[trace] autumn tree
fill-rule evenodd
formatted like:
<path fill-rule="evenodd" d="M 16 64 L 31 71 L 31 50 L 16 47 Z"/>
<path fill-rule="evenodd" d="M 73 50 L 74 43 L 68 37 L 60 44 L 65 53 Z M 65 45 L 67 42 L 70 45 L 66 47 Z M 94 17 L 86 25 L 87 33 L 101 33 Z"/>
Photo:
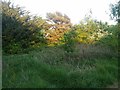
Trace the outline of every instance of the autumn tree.
<path fill-rule="evenodd" d="M 70 29 L 72 25 L 70 19 L 67 15 L 64 14 L 64 15 L 59 12 L 54 12 L 56 13 L 47 13 L 46 19 L 47 17 L 47 21 L 49 24 L 48 28 L 49 27 L 46 31 L 45 36 L 48 41 L 48 43 L 58 43 L 65 33 L 70 30 Z"/>
<path fill-rule="evenodd" d="M 76 32 L 77 33 L 76 38 L 78 42 L 87 44 L 91 44 L 100 39 L 102 36 L 107 34 L 108 33 L 104 30 L 108 27 L 108 25 L 93 19 L 90 17 L 85 17 L 84 21 L 83 19 L 79 24 L 74 25 L 74 28 Z"/>

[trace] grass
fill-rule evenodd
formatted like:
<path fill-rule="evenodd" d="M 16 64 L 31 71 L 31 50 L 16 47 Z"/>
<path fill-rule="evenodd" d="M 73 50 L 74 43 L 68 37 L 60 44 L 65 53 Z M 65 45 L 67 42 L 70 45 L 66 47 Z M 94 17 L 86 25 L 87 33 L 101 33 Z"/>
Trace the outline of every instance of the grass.
<path fill-rule="evenodd" d="M 106 87 L 115 83 L 115 82 L 119 82 L 117 81 L 118 73 L 118 62 L 117 57 L 113 56 L 112 55 L 112 54 L 107 53 L 110 50 L 106 49 L 106 54 L 105 51 L 101 56 L 97 55 L 102 53 L 102 52 L 96 48 L 97 51 L 93 50 L 94 48 L 90 50 L 86 49 L 84 50 L 86 50 L 84 54 L 86 55 L 87 53 L 87 56 L 82 57 L 83 55 L 81 51 L 82 50 L 77 49 L 77 51 L 71 54 L 66 56 L 65 51 L 60 48 L 56 47 L 49 47 L 45 48 L 41 48 L 43 49 L 39 50 L 40 49 L 32 51 L 28 54 L 14 55 L 9 55 L 7 56 L 3 55 L 3 88 L 68 88 L 66 87 L 74 88 L 78 87 L 83 88 L 89 88 Z M 88 53 L 92 53 L 90 52 L 94 52 L 94 57 L 92 57 L 93 55 Z M 95 56 L 96 54 L 96 58 Z"/>
<path fill-rule="evenodd" d="M 2 66 L 0 66 L 0 89 L 2 89 Z M 0 61 L 0 63 L 1 63 L 1 62 Z"/>

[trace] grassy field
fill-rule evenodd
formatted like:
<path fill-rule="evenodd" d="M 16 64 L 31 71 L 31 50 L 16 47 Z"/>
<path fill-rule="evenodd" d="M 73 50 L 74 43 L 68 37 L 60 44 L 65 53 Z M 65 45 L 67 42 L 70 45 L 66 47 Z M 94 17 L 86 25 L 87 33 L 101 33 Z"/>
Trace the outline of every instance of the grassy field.
<path fill-rule="evenodd" d="M 27 54 L 11 55 L 3 55 L 3 88 L 67 88 L 67 87 L 71 88 L 73 87 L 88 88 L 107 87 L 113 85 L 113 84 L 119 82 L 117 81 L 118 73 L 118 60 L 116 56 L 116 53 L 111 50 L 108 48 L 97 46 L 88 46 L 87 48 L 83 48 L 82 44 L 81 46 L 77 46 L 77 47 L 73 53 L 66 54 L 64 50 L 62 48 L 58 47 L 48 47 L 32 51 Z"/>

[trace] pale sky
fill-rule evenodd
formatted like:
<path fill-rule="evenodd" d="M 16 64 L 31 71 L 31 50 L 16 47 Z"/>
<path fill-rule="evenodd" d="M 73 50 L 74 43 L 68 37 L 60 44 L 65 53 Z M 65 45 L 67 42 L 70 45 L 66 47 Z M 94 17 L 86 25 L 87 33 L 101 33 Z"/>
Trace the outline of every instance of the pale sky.
<path fill-rule="evenodd" d="M 84 18 L 87 13 L 88 13 L 90 9 L 92 10 L 92 14 L 93 18 L 97 19 L 98 20 L 102 20 L 103 22 L 107 21 L 110 24 L 114 22 L 113 20 L 110 20 L 109 13 L 110 15 L 110 10 L 108 9 L 110 9 L 109 5 L 112 3 L 113 4 L 116 2 L 118 2 L 118 0 L 10 0 L 16 5 L 18 5 L 22 7 L 25 7 L 25 10 L 31 11 L 29 12 L 34 15 L 39 15 L 44 18 L 46 17 L 46 13 L 51 12 L 59 11 L 60 12 L 63 14 L 69 15 L 68 16 L 71 20 L 71 22 L 75 24 L 80 22 L 80 20 Z"/>

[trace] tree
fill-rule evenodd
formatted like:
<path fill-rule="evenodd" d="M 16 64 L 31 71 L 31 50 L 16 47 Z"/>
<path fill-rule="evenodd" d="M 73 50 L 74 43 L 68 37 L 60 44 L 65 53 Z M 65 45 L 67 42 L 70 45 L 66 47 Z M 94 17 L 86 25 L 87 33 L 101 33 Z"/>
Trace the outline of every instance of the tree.
<path fill-rule="evenodd" d="M 120 22 L 120 1 L 118 1 L 117 4 L 113 4 L 109 5 L 111 6 L 111 15 L 109 15 L 113 18 L 111 19 L 115 19 L 119 24 Z"/>
<path fill-rule="evenodd" d="M 112 29 L 114 30 L 114 34 L 113 35 L 117 38 L 115 38 L 118 42 L 119 43 L 115 46 L 119 45 L 118 46 L 117 48 L 119 52 L 120 52 L 120 1 L 119 1 L 115 4 L 111 4 L 111 14 L 110 14 L 113 20 L 114 19 L 119 23 Z M 116 30 L 116 28 L 117 28 L 117 29 Z"/>
<path fill-rule="evenodd" d="M 88 44 L 95 43 L 95 41 L 98 41 L 103 35 L 107 34 L 105 30 L 106 28 L 107 30 L 108 25 L 103 23 L 96 20 L 94 20 L 90 17 L 85 17 L 85 19 L 84 20 L 79 23 L 81 24 L 74 25 L 74 28 L 77 34 L 76 37 L 77 41 L 81 43 L 85 43 L 87 44 L 90 43 Z"/>
<path fill-rule="evenodd" d="M 44 40 L 45 42 L 45 40 L 41 31 L 42 31 L 42 24 L 46 21 L 44 20 L 40 17 L 32 18 L 32 16 L 30 16 L 28 11 L 24 10 L 23 11 L 21 7 L 12 5 L 11 2 L 2 1 L 2 30 L 2 41 L 3 51 L 7 53 L 17 53 L 22 52 L 26 49 L 38 44 L 39 43 L 43 43 Z"/>
<path fill-rule="evenodd" d="M 58 43 L 63 36 L 64 34 L 65 33 L 70 30 L 70 29 L 72 25 L 70 21 L 70 18 L 66 15 L 64 14 L 63 16 L 60 12 L 57 12 L 53 13 L 47 13 L 46 19 L 47 17 L 47 22 L 49 23 L 48 27 L 49 27 L 46 31 L 46 32 L 45 36 L 48 41 L 48 43 Z"/>

